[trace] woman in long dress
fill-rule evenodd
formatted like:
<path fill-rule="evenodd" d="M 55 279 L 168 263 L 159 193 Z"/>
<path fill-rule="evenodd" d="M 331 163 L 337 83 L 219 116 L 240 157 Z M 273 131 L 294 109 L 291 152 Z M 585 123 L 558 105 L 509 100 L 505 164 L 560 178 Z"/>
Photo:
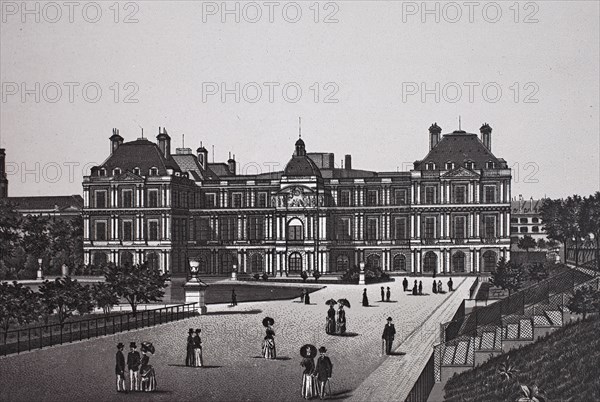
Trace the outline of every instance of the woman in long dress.
<path fill-rule="evenodd" d="M 144 342 L 141 349 L 143 356 L 141 360 L 140 374 L 141 380 L 141 390 L 143 391 L 150 392 L 155 391 L 157 387 L 157 383 L 155 373 L 153 366 L 149 364 L 149 354 L 153 354 L 154 348 L 152 344 L 148 342 Z"/>
<path fill-rule="evenodd" d="M 200 336 L 201 329 L 196 329 L 194 339 L 193 337 L 194 347 L 194 357 L 195 367 L 202 367 L 203 365 L 202 348 L 202 342 Z"/>
<path fill-rule="evenodd" d="M 337 332 L 340 334 L 344 334 L 346 331 L 346 320 L 344 307 L 341 303 L 338 310 L 337 327 Z"/>
<path fill-rule="evenodd" d="M 366 307 L 370 306 L 369 305 L 369 303 L 367 295 L 367 289 L 365 288 L 363 292 L 362 305 Z"/>
<path fill-rule="evenodd" d="M 262 348 L 262 353 L 265 359 L 276 359 L 276 351 L 275 344 L 274 340 L 275 332 L 272 327 L 272 321 L 270 321 L 266 327 L 266 335 L 264 338 Z M 264 325 L 264 320 L 263 323 Z"/>
<path fill-rule="evenodd" d="M 302 398 L 309 399 L 317 395 L 317 386 L 315 377 L 313 376 L 315 367 L 314 362 L 314 357 L 310 347 L 307 347 L 301 365 L 304 369 L 303 373 L 302 386 Z"/>
<path fill-rule="evenodd" d="M 335 314 L 335 310 L 333 306 L 334 305 L 330 305 L 327 315 L 326 333 L 329 334 L 334 334 L 336 331 Z"/>

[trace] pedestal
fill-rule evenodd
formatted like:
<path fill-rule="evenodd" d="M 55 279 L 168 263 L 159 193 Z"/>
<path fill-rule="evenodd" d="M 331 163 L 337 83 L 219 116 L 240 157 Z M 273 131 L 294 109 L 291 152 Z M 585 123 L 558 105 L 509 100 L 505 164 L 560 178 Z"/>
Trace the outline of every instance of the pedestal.
<path fill-rule="evenodd" d="M 364 285 L 366 284 L 365 273 L 365 264 L 366 263 L 362 262 L 358 265 L 360 266 L 359 281 L 359 285 Z"/>
<path fill-rule="evenodd" d="M 37 278 L 38 280 L 42 280 L 44 279 L 43 277 L 43 273 L 41 269 L 38 269 L 37 272 Z"/>
<path fill-rule="evenodd" d="M 68 276 L 69 276 L 69 270 L 67 265 L 65 264 L 63 264 L 61 268 L 62 268 L 62 277 L 64 278 Z"/>
<path fill-rule="evenodd" d="M 184 285 L 185 297 L 185 304 L 196 303 L 195 309 L 198 313 L 202 315 L 207 313 L 207 309 L 205 301 L 205 291 L 208 286 L 197 278 L 193 278 Z"/>
<path fill-rule="evenodd" d="M 231 274 L 231 279 L 232 281 L 236 281 L 238 280 L 237 277 L 237 273 L 236 271 L 232 271 Z"/>

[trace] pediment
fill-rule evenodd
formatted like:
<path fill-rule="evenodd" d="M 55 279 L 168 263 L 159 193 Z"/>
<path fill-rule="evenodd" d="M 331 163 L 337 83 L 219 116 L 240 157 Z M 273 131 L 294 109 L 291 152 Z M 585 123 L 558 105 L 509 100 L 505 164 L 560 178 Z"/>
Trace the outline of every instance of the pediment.
<path fill-rule="evenodd" d="M 441 177 L 446 178 L 470 178 L 477 179 L 481 176 L 480 175 L 472 171 L 461 166 L 461 167 L 458 168 L 448 172 L 441 176 Z"/>
<path fill-rule="evenodd" d="M 115 180 L 122 181 L 141 181 L 142 179 L 141 177 L 134 174 L 132 172 L 126 171 L 126 172 L 119 175 L 115 177 Z"/>

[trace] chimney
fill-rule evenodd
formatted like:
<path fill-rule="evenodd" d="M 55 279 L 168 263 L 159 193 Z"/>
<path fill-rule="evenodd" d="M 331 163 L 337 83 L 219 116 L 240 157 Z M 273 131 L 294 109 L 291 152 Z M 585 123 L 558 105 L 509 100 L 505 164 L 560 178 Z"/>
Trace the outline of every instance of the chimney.
<path fill-rule="evenodd" d="M 481 139 L 485 147 L 490 151 L 491 151 L 491 138 L 492 128 L 486 123 L 485 123 L 480 127 L 480 132 L 482 137 Z"/>
<path fill-rule="evenodd" d="M 112 133 L 113 133 L 111 137 L 109 138 L 111 142 L 111 154 L 113 154 L 123 142 L 124 138 L 119 135 L 119 131 L 117 128 L 113 128 Z"/>
<path fill-rule="evenodd" d="M 429 130 L 430 136 L 430 150 L 434 148 L 439 142 L 440 140 L 441 128 L 436 124 L 438 123 L 435 123 L 430 126 Z"/>
<path fill-rule="evenodd" d="M 5 163 L 5 159 L 6 155 L 5 150 L 6 149 L 0 148 L 0 199 L 8 197 L 8 181 L 6 176 Z"/>
<path fill-rule="evenodd" d="M 208 153 L 207 149 L 203 147 L 202 143 L 202 141 L 200 146 L 197 150 L 198 160 L 199 163 L 205 171 L 207 168 L 207 163 Z"/>
<path fill-rule="evenodd" d="M 232 175 L 236 175 L 236 167 L 235 154 L 232 159 L 231 154 L 232 153 L 229 153 L 229 157 L 228 164 L 229 170 Z"/>
<path fill-rule="evenodd" d="M 171 153 L 170 152 L 170 143 L 171 139 L 166 130 L 164 127 L 159 127 L 159 133 L 157 137 L 158 145 L 159 148 L 165 157 L 165 158 L 169 158 Z"/>
<path fill-rule="evenodd" d="M 352 169 L 351 156 L 351 155 L 347 154 L 349 155 L 345 155 L 345 160 L 344 167 L 346 170 L 350 170 Z"/>

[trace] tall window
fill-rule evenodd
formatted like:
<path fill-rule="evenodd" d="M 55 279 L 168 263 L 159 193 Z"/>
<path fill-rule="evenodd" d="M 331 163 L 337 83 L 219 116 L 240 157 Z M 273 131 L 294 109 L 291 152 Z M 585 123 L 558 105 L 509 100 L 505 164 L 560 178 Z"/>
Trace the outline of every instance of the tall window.
<path fill-rule="evenodd" d="M 210 194 L 205 194 L 205 200 L 206 208 L 215 208 L 216 206 L 216 194 L 212 193 L 208 193 Z"/>
<path fill-rule="evenodd" d="M 229 241 L 237 239 L 237 217 L 232 217 L 226 216 L 228 217 L 221 217 L 219 221 L 219 229 L 220 239 L 225 241 Z"/>
<path fill-rule="evenodd" d="M 263 269 L 263 258 L 261 254 L 253 254 L 251 258 L 251 271 L 256 273 L 257 272 L 261 272 Z"/>
<path fill-rule="evenodd" d="M 123 190 L 122 193 L 122 207 L 125 208 L 131 208 L 133 205 L 133 191 L 131 190 Z"/>
<path fill-rule="evenodd" d="M 465 272 L 465 255 L 462 251 L 458 251 L 453 254 L 452 259 L 452 271 L 455 272 Z"/>
<path fill-rule="evenodd" d="M 210 220 L 207 218 L 201 218 L 197 221 L 198 229 L 199 240 L 206 241 L 211 240 L 210 231 Z"/>
<path fill-rule="evenodd" d="M 460 204 L 464 204 L 466 201 L 466 187 L 463 185 L 458 185 L 454 187 L 454 203 Z"/>
<path fill-rule="evenodd" d="M 378 193 L 377 190 L 368 190 L 367 193 L 367 205 L 370 206 L 376 206 L 378 203 L 377 197 Z"/>
<path fill-rule="evenodd" d="M 406 259 L 404 255 L 403 254 L 399 254 L 394 257 L 393 262 L 393 270 L 396 271 L 406 271 Z"/>
<path fill-rule="evenodd" d="M 407 222 L 406 218 L 403 217 L 399 218 L 395 218 L 394 221 L 394 239 L 399 239 L 399 240 L 408 238 L 407 237 L 407 227 L 406 222 Z"/>
<path fill-rule="evenodd" d="M 342 217 L 337 219 L 336 224 L 336 236 L 338 240 L 349 240 L 352 238 L 351 231 L 351 223 L 350 218 Z"/>
<path fill-rule="evenodd" d="M 221 255 L 221 273 L 229 273 L 231 272 L 233 267 L 234 261 L 232 254 L 228 252 L 226 252 Z"/>
<path fill-rule="evenodd" d="M 94 194 L 95 194 L 96 204 L 96 208 L 106 208 L 107 206 L 107 200 L 106 198 L 107 194 L 106 190 L 96 190 Z"/>
<path fill-rule="evenodd" d="M 288 227 L 288 240 L 291 241 L 299 241 L 303 240 L 303 227 L 302 222 L 298 219 L 294 219 L 289 222 Z"/>
<path fill-rule="evenodd" d="M 433 217 L 426 217 L 424 221 L 424 238 L 428 239 L 432 239 L 435 238 L 435 218 Z"/>
<path fill-rule="evenodd" d="M 350 191 L 348 190 L 342 190 L 339 192 L 340 196 L 340 200 L 339 202 L 340 206 L 350 206 Z"/>
<path fill-rule="evenodd" d="M 485 216 L 484 219 L 484 223 L 485 237 L 488 238 L 492 238 L 496 237 L 496 217 L 494 216 Z"/>
<path fill-rule="evenodd" d="M 242 206 L 242 194 L 238 193 L 234 193 L 232 197 L 232 207 L 235 208 L 241 208 Z"/>
<path fill-rule="evenodd" d="M 433 186 L 426 186 L 425 189 L 425 204 L 434 204 L 435 202 L 435 187 Z"/>
<path fill-rule="evenodd" d="M 181 220 L 181 229 L 182 233 L 181 240 L 183 241 L 187 241 L 188 239 L 188 225 L 187 218 L 186 220 L 185 218 Z"/>
<path fill-rule="evenodd" d="M 158 206 L 158 190 L 149 190 L 148 193 L 148 207 L 153 208 L 157 208 Z"/>
<path fill-rule="evenodd" d="M 379 255 L 377 254 L 372 254 L 367 257 L 367 261 L 366 262 L 367 266 L 373 269 L 379 269 L 381 266 L 381 259 Z"/>
<path fill-rule="evenodd" d="M 484 199 L 485 203 L 495 203 L 496 201 L 496 187 L 494 186 L 485 186 L 484 189 Z"/>
<path fill-rule="evenodd" d="M 106 222 L 102 221 L 98 221 L 97 223 L 96 221 L 96 240 L 103 241 L 107 240 L 107 226 Z"/>
<path fill-rule="evenodd" d="M 349 268 L 349 258 L 345 255 L 341 255 L 337 257 L 336 264 L 336 270 L 339 272 L 344 272 L 348 270 Z"/>
<path fill-rule="evenodd" d="M 406 189 L 395 189 L 394 192 L 394 201 L 395 205 L 405 205 L 406 203 L 407 193 Z"/>
<path fill-rule="evenodd" d="M 289 271 L 292 272 L 300 272 L 303 270 L 302 263 L 302 256 L 298 253 L 292 253 L 289 258 Z"/>
<path fill-rule="evenodd" d="M 496 253 L 488 250 L 484 253 L 483 258 L 483 271 L 486 272 L 491 272 L 495 270 L 496 266 Z"/>
<path fill-rule="evenodd" d="M 266 208 L 267 206 L 267 193 L 262 192 L 258 194 L 257 203 L 257 207 L 260 208 Z"/>
<path fill-rule="evenodd" d="M 430 251 L 425 254 L 423 261 L 423 272 L 437 272 L 437 256 L 434 252 Z"/>
<path fill-rule="evenodd" d="M 462 216 L 455 216 L 454 219 L 453 237 L 457 239 L 464 239 L 466 236 L 466 217 Z"/>
<path fill-rule="evenodd" d="M 248 230 L 249 230 L 248 236 L 249 240 L 264 240 L 264 218 L 261 216 L 253 217 L 255 216 L 249 218 L 249 226 Z"/>
<path fill-rule="evenodd" d="M 122 224 L 122 240 L 125 241 L 131 241 L 132 239 L 132 225 L 133 227 L 132 221 L 123 221 Z"/>
<path fill-rule="evenodd" d="M 157 241 L 159 238 L 158 221 L 153 220 L 155 221 L 149 221 L 148 224 L 148 239 L 152 241 Z"/>
<path fill-rule="evenodd" d="M 366 239 L 369 240 L 377 240 L 378 238 L 377 230 L 378 222 L 377 218 L 368 218 L 367 220 L 366 235 Z"/>

